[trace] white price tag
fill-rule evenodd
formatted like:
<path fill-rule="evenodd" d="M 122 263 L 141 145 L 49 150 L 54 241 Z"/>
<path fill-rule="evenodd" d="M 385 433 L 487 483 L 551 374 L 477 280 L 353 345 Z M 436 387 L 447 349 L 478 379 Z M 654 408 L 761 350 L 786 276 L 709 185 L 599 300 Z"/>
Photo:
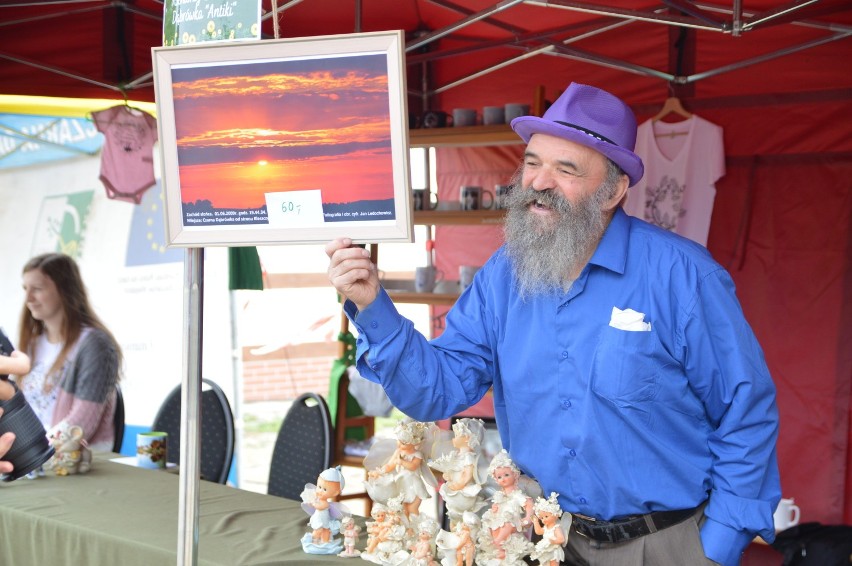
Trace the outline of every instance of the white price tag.
<path fill-rule="evenodd" d="M 324 220 L 321 197 L 321 191 L 318 189 L 308 190 L 266 193 L 266 200 L 269 225 L 280 227 L 323 226 Z"/>

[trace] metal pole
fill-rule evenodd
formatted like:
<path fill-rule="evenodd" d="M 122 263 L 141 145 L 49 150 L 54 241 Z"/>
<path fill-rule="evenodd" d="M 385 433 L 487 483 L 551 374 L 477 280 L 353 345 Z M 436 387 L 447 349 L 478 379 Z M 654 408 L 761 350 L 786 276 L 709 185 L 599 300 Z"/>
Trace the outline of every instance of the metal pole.
<path fill-rule="evenodd" d="M 203 270 L 204 248 L 188 248 L 185 255 L 184 274 L 184 331 L 183 335 L 184 357 L 184 373 L 181 391 L 181 432 L 180 436 L 179 509 L 177 566 L 196 566 L 199 534 L 198 522 L 200 479 L 200 414 L 203 323 Z"/>
<path fill-rule="evenodd" d="M 244 431 L 243 406 L 243 380 L 241 347 L 238 328 L 239 312 L 237 307 L 238 291 L 233 289 L 229 293 L 230 300 L 232 357 L 234 413 L 236 454 L 241 454 Z M 234 479 L 236 487 L 241 487 L 241 460 L 238 456 L 234 469 Z"/>

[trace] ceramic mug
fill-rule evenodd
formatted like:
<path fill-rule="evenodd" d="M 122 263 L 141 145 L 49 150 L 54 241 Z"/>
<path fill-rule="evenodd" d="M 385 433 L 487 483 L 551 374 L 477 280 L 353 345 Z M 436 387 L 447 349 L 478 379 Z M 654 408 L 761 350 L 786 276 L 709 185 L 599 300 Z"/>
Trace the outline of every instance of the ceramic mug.
<path fill-rule="evenodd" d="M 430 210 L 436 210 L 439 204 L 437 195 L 426 189 L 413 189 L 413 210 L 417 211 Z"/>
<path fill-rule="evenodd" d="M 487 106 L 483 108 L 482 116 L 484 125 L 492 125 L 503 124 L 505 120 L 504 113 L 504 107 L 500 106 Z"/>
<path fill-rule="evenodd" d="M 462 186 L 460 189 L 460 204 L 462 210 L 467 210 L 490 209 L 494 203 L 494 194 L 486 190 L 479 186 Z M 483 199 L 484 195 L 489 198 Z"/>
<path fill-rule="evenodd" d="M 442 280 L 443 274 L 433 266 L 423 266 L 415 268 L 415 291 L 419 293 L 428 293 L 433 292 L 437 283 Z"/>
<path fill-rule="evenodd" d="M 495 209 L 507 209 L 507 202 L 512 185 L 506 185 L 496 184 L 494 190 L 494 205 Z"/>
<path fill-rule="evenodd" d="M 773 516 L 776 531 L 782 531 L 792 527 L 798 525 L 800 517 L 800 510 L 798 506 L 794 504 L 793 498 L 782 498 L 779 503 Z"/>
<path fill-rule="evenodd" d="M 508 124 L 514 119 L 521 116 L 529 115 L 530 111 L 530 105 L 526 104 L 510 103 L 505 105 L 504 110 L 505 116 L 505 120 Z"/>
<path fill-rule="evenodd" d="M 137 447 L 136 458 L 138 467 L 153 469 L 166 469 L 168 433 L 156 431 L 137 434 Z"/>
<path fill-rule="evenodd" d="M 422 128 L 441 128 L 447 126 L 448 114 L 440 111 L 429 111 L 424 113 L 419 122 L 419 123 Z"/>
<path fill-rule="evenodd" d="M 467 265 L 459 265 L 459 278 L 460 292 L 464 292 L 466 288 L 471 285 L 475 275 L 481 266 Z"/>
<path fill-rule="evenodd" d="M 476 125 L 477 114 L 475 109 L 458 108 L 453 110 L 452 115 L 453 127 L 472 126 Z"/>

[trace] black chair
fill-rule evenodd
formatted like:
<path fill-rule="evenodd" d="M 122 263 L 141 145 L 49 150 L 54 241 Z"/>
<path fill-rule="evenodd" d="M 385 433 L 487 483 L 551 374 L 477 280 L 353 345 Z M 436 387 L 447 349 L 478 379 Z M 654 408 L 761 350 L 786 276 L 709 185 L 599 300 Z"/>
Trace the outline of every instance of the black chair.
<path fill-rule="evenodd" d="M 316 483 L 318 477 L 321 472 L 331 467 L 332 455 L 332 439 L 333 431 L 329 409 L 324 399 L 315 393 L 305 393 L 295 400 L 285 416 L 278 433 L 271 460 L 267 494 L 300 501 L 300 495 L 307 483 Z"/>
<path fill-rule="evenodd" d="M 234 421 L 230 405 L 222 389 L 215 383 L 207 379 L 202 379 L 202 392 L 200 404 L 201 424 L 200 470 L 202 479 L 218 483 L 225 484 L 230 471 L 234 450 Z M 181 387 L 179 384 L 167 397 L 161 406 L 154 420 L 152 430 L 167 432 L 169 436 L 167 447 L 167 462 L 177 464 L 180 460 L 181 398 Z"/>
<path fill-rule="evenodd" d="M 116 383 L 116 398 L 114 418 L 113 422 L 114 426 L 114 439 L 113 452 L 120 453 L 123 442 L 125 427 L 125 410 L 122 392 L 120 386 Z"/>

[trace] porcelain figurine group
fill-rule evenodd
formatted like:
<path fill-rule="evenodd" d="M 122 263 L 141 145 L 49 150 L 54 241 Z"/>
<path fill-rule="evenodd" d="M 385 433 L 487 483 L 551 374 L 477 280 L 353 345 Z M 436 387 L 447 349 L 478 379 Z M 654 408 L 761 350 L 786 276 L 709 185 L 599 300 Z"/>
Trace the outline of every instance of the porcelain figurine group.
<path fill-rule="evenodd" d="M 394 438 L 376 441 L 363 462 L 367 471 L 366 490 L 373 502 L 371 516 L 365 523 L 366 540 L 360 549 L 361 530 L 347 509 L 338 500 L 345 482 L 339 467 L 322 471 L 316 485 L 307 484 L 302 494 L 303 508 L 310 516 L 307 531 L 301 539 L 304 552 L 314 554 L 334 554 L 344 558 L 359 558 L 384 566 L 522 566 L 528 556 L 543 566 L 557 566 L 563 558 L 570 524 L 570 514 L 561 512 L 555 492 L 544 498 L 537 483 L 523 475 L 504 449 L 487 464 L 482 461 L 481 445 L 484 437 L 484 423 L 478 419 L 461 419 L 454 424 L 451 431 L 440 430 L 435 424 L 403 419 L 394 429 Z M 420 502 L 431 497 L 430 490 L 438 485 L 433 469 L 441 474 L 442 482 L 437 490 L 444 502 L 450 530 L 443 530 L 432 518 L 420 515 Z"/>

